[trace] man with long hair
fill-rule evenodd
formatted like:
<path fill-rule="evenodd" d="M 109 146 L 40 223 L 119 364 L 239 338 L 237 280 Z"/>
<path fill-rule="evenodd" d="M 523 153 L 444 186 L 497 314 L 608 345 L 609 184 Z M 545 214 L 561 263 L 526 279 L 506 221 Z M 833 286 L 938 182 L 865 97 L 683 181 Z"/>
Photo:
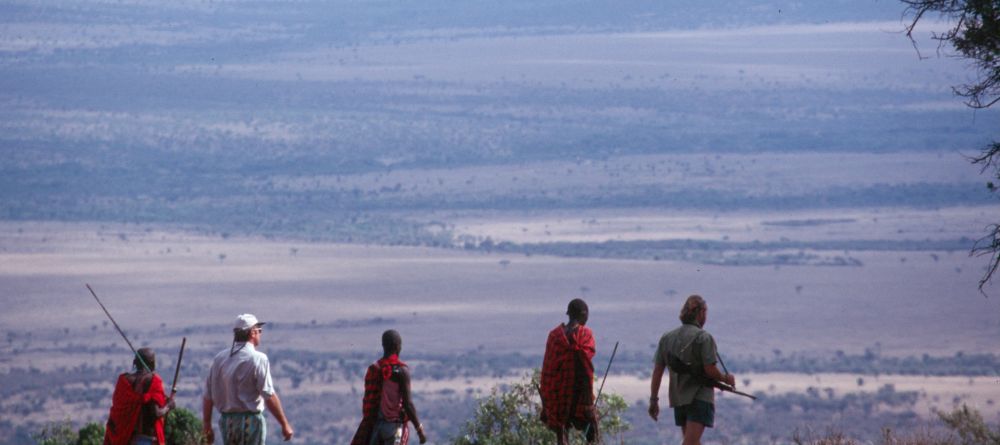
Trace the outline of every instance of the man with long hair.
<path fill-rule="evenodd" d="M 664 334 L 661 338 L 654 359 L 654 366 L 651 382 L 651 393 L 648 413 L 654 421 L 658 420 L 659 411 L 658 394 L 664 370 L 669 370 L 669 406 L 673 408 L 675 424 L 682 429 L 683 445 L 698 445 L 706 427 L 711 428 L 714 424 L 714 388 L 706 384 L 707 379 L 723 382 L 735 388 L 735 377 L 731 374 L 721 372 L 716 365 L 718 356 L 714 338 L 703 328 L 707 321 L 708 306 L 702 296 L 692 295 L 685 302 L 680 311 L 681 326 Z"/>

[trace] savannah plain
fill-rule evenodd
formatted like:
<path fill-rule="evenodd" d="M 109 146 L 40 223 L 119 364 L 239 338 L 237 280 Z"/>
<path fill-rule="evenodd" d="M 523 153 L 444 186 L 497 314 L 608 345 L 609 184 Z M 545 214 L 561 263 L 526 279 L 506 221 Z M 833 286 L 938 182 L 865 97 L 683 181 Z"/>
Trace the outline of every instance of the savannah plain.
<path fill-rule="evenodd" d="M 997 302 L 976 289 L 984 261 L 968 254 L 968 244 L 996 212 L 997 206 L 843 208 L 834 210 L 732 211 L 629 209 L 495 210 L 409 214 L 453 235 L 452 247 L 402 246 L 329 242 L 233 235 L 191 226 L 108 223 L 10 222 L 0 224 L 0 281 L 5 289 L 5 310 L 0 316 L 6 336 L 0 371 L 19 382 L 0 406 L 17 427 L 61 420 L 102 421 L 115 374 L 128 369 L 129 352 L 83 285 L 91 284 L 136 345 L 154 346 L 168 385 L 181 336 L 189 345 L 180 377 L 180 405 L 197 411 L 209 358 L 229 343 L 228 325 L 236 314 L 248 311 L 269 322 L 262 350 L 271 354 L 278 386 L 303 442 L 345 441 L 358 419 L 363 369 L 379 355 L 379 334 L 395 328 L 404 335 L 404 356 L 413 366 L 418 405 L 435 432 L 432 443 L 446 443 L 470 416 L 476 401 L 495 386 L 516 381 L 540 365 L 546 332 L 562 320 L 568 300 L 579 296 L 589 301 L 601 368 L 616 341 L 621 344 L 605 390 L 622 395 L 630 405 L 628 443 L 654 443 L 653 436 L 674 437 L 674 428 L 644 418 L 651 358 L 660 334 L 677 324 L 676 314 L 685 296 L 697 292 L 710 302 L 709 326 L 730 369 L 739 376 L 741 389 L 762 396 L 762 403 L 721 396 L 719 437 L 722 443 L 784 442 L 795 432 L 836 430 L 874 437 L 882 427 L 902 428 L 933 425 L 934 412 L 967 404 L 991 419 L 1000 418 L 1000 382 L 996 374 Z M 568 242 L 585 252 L 573 255 L 517 250 L 509 246 L 545 246 Z M 809 405 L 818 402 L 856 400 L 872 423 L 848 417 L 851 402 L 833 410 Z M 747 434 L 747 426 L 777 412 L 787 417 L 777 430 Z M 810 159 L 787 157 L 779 164 L 801 163 L 788 171 L 809 175 Z M 701 172 L 676 179 L 681 183 L 726 182 Z M 612 242 L 631 242 L 633 257 L 606 248 Z M 701 161 L 731 166 L 739 158 L 709 157 Z M 868 162 L 892 164 L 893 156 L 865 157 Z M 686 247 L 656 245 L 668 240 L 689 240 Z M 382 180 L 423 180 L 403 173 Z M 939 169 L 941 161 L 933 154 L 925 165 Z M 350 187 L 374 179 L 357 176 Z M 955 171 L 966 167 L 962 158 L 955 158 Z M 455 184 L 468 172 L 451 172 Z M 803 179 L 792 174 L 774 184 Z M 502 173 L 485 176 L 502 182 Z"/>
<path fill-rule="evenodd" d="M 677 428 L 645 416 L 653 348 L 689 294 L 702 294 L 710 305 L 708 326 L 740 388 L 758 396 L 757 402 L 722 394 L 708 444 L 781 444 L 833 432 L 876 443 L 884 431 L 941 431 L 936 412 L 970 405 L 994 425 L 1000 421 L 1000 305 L 996 283 L 977 289 L 987 260 L 968 254 L 1000 214 L 1000 206 L 971 157 L 996 136 L 998 110 L 969 110 L 950 90 L 968 76 L 968 67 L 928 37 L 948 24 L 928 20 L 912 42 L 902 34 L 901 3 L 880 1 L 766 2 L 755 0 L 656 2 L 513 0 L 501 4 L 431 0 L 416 4 L 346 0 L 279 2 L 28 1 L 0 2 L 0 304 L 0 443 L 27 444 L 50 422 L 104 422 L 116 374 L 128 371 L 131 354 L 84 286 L 90 284 L 134 343 L 156 348 L 160 375 L 171 385 L 181 338 L 189 345 L 178 378 L 178 405 L 197 412 L 210 357 L 230 344 L 233 317 L 248 311 L 268 322 L 262 341 L 299 443 L 347 443 L 359 419 L 364 369 L 380 355 L 379 335 L 391 327 L 403 334 L 403 359 L 412 366 L 417 404 L 433 444 L 451 443 L 490 391 L 521 380 L 540 364 L 547 332 L 565 319 L 566 303 L 577 296 L 589 302 L 600 379 L 616 342 L 620 345 L 604 391 L 623 395 L 629 429 L 612 440 L 633 445 L 678 443 Z"/>

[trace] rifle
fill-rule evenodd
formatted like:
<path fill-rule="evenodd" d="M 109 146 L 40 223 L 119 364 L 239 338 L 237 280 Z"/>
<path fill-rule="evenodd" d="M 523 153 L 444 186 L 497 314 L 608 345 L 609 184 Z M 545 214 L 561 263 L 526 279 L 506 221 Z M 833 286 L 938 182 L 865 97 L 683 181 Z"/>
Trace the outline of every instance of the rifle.
<path fill-rule="evenodd" d="M 137 358 L 147 372 L 152 372 L 152 371 L 139 354 L 120 327 L 113 318 L 89 284 L 85 284 L 87 288 L 108 317 L 111 321 L 118 332 L 126 342 L 136 358 Z"/>
<path fill-rule="evenodd" d="M 183 337 L 178 359 L 177 364 L 176 362 L 175 372 L 171 389 L 171 396 L 176 392 L 176 388 L 178 380 L 180 368 L 186 343 L 186 337 Z"/>
<path fill-rule="evenodd" d="M 737 390 L 733 387 L 725 383 L 711 379 L 705 378 L 707 384 L 720 390 L 725 392 L 729 392 L 756 400 L 756 396 L 743 392 Z"/>
<path fill-rule="evenodd" d="M 742 392 L 738 391 L 733 387 L 721 382 L 716 381 L 714 382 L 722 386 L 712 385 L 723 391 L 730 392 L 747 397 L 753 400 L 757 400 L 755 396 Z M 717 356 L 718 360 L 722 366 L 725 373 L 729 374 L 728 370 L 720 354 L 717 351 Z"/>
<path fill-rule="evenodd" d="M 756 397 L 747 393 L 736 390 L 734 387 L 720 381 L 715 380 L 706 376 L 702 370 L 692 368 L 692 366 L 684 362 L 673 353 L 668 353 L 667 362 L 667 366 L 676 373 L 689 375 L 698 381 L 703 386 L 713 387 L 725 392 L 729 392 L 756 400 Z M 725 365 L 721 362 L 721 357 L 717 356 L 724 369 Z M 728 374 L 728 370 L 724 371 Z"/>

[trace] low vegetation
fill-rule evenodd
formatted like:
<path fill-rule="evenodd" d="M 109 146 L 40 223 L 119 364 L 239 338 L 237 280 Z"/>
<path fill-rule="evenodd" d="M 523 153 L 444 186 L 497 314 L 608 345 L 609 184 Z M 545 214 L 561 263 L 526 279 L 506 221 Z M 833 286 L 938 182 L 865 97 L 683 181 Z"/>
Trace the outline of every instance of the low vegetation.
<path fill-rule="evenodd" d="M 713 440 L 732 444 L 789 443 L 795 436 L 807 444 L 829 437 L 829 430 L 865 444 L 885 439 L 888 430 L 896 444 L 948 443 L 903 441 L 902 433 L 917 435 L 927 429 L 938 436 L 950 430 L 976 432 L 970 440 L 995 437 L 995 430 L 977 427 L 987 423 L 974 409 L 962 408 L 963 398 L 935 400 L 922 392 L 903 390 L 885 382 L 882 377 L 894 375 L 960 376 L 1000 376 L 1000 357 L 988 354 L 898 357 L 883 356 L 877 344 L 861 354 L 834 353 L 828 356 L 812 356 L 774 351 L 770 357 L 734 357 L 731 368 L 736 374 L 778 372 L 809 374 L 830 372 L 863 375 L 852 390 L 832 389 L 818 383 L 802 392 L 772 392 L 757 381 L 740 383 L 759 398 L 754 403 L 726 394 L 717 399 L 720 426 L 712 431 Z M 486 391 L 450 385 L 437 391 L 415 393 L 415 401 L 435 443 L 531 443 L 544 437 L 545 429 L 536 421 L 537 399 L 532 381 L 522 373 L 539 365 L 541 357 L 518 354 L 492 354 L 480 351 L 466 351 L 452 355 L 418 355 L 410 358 L 422 380 L 461 382 L 484 377 L 510 383 Z M 76 442 L 86 422 L 102 422 L 110 402 L 110 384 L 99 384 L 118 371 L 109 363 L 98 362 L 51 370 L 15 368 L 0 374 L 0 435 L 15 444 L 43 443 L 56 445 Z M 329 443 L 329 437 L 350 437 L 360 414 L 360 384 L 369 358 L 360 355 L 284 350 L 272 354 L 282 393 L 288 415 L 295 421 L 298 444 Z M 652 445 L 680 438 L 670 422 L 653 422 L 647 417 L 645 400 L 629 400 L 606 392 L 601 399 L 606 444 Z M 196 443 L 200 436 L 200 419 L 190 410 L 199 410 L 200 388 L 191 385 L 179 387 L 178 400 L 183 409 L 175 410 L 167 420 L 168 440 L 171 444 Z M 648 356 L 637 352 L 622 352 L 615 361 L 616 373 L 648 378 Z M 185 354 L 185 374 L 204 375 L 212 354 L 194 349 Z M 76 414 L 72 422 L 41 423 L 22 420 L 43 417 L 53 402 Z M 920 413 L 927 404 L 942 407 L 950 415 L 931 425 Z M 488 442 L 484 437 L 499 437 L 498 430 L 517 440 L 528 438 L 525 442 Z M 101 350 L 83 350 L 88 356 L 101 355 Z M 345 392 L 322 389 L 346 385 Z"/>
<path fill-rule="evenodd" d="M 78 430 L 73 429 L 73 422 L 67 420 L 45 424 L 37 433 L 31 435 L 32 442 L 38 445 L 100 445 L 104 444 L 105 429 L 104 425 L 96 422 L 89 422 Z M 183 408 L 178 408 L 170 412 L 165 420 L 164 432 L 167 445 L 201 445 L 203 441 L 201 420 L 191 411 Z"/>
<path fill-rule="evenodd" d="M 555 436 L 540 420 L 541 405 L 538 395 L 539 373 L 537 369 L 532 375 L 518 382 L 502 387 L 494 387 L 488 395 L 478 400 L 473 416 L 460 431 L 457 438 L 452 441 L 452 445 L 539 445 L 553 442 Z M 600 414 L 600 429 L 605 444 L 625 443 L 623 433 L 630 428 L 629 423 L 622 417 L 627 406 L 623 398 L 614 394 L 602 393 L 597 403 Z M 585 437 L 571 430 L 570 441 L 573 445 L 586 443 Z"/>

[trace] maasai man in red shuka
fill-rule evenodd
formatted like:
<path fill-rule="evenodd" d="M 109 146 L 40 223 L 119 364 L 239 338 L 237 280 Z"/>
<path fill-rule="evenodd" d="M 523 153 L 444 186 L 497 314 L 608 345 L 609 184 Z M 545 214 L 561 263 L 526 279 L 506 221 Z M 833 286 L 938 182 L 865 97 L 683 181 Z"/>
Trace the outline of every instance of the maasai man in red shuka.
<path fill-rule="evenodd" d="M 416 410 L 411 400 L 410 379 L 407 365 L 398 359 L 402 343 L 401 336 L 394 330 L 387 330 L 382 334 L 383 358 L 368 367 L 365 378 L 365 392 L 362 405 L 363 417 L 350 445 L 407 445 L 409 438 L 408 422 L 412 421 L 418 434 L 421 445 L 427 441 L 422 425 L 418 420 Z"/>
<path fill-rule="evenodd" d="M 155 372 L 155 353 L 149 348 L 140 348 L 133 362 L 135 369 L 134 373 L 124 373 L 119 376 L 114 392 L 112 405 L 106 425 L 104 445 L 126 445 L 135 444 L 140 445 L 165 444 L 164 425 L 164 417 L 174 406 L 173 394 L 168 398 L 165 394 L 162 380 Z"/>
<path fill-rule="evenodd" d="M 556 433 L 558 444 L 565 445 L 569 444 L 567 429 L 571 427 L 584 431 L 588 442 L 594 443 L 599 438 L 598 425 L 593 393 L 594 371 L 592 360 L 596 352 L 595 341 L 591 330 L 585 326 L 589 313 L 586 303 L 580 299 L 574 299 L 569 303 L 567 313 L 570 322 L 558 326 L 549 333 L 542 368 L 540 387 L 543 407 L 542 421 Z"/>

